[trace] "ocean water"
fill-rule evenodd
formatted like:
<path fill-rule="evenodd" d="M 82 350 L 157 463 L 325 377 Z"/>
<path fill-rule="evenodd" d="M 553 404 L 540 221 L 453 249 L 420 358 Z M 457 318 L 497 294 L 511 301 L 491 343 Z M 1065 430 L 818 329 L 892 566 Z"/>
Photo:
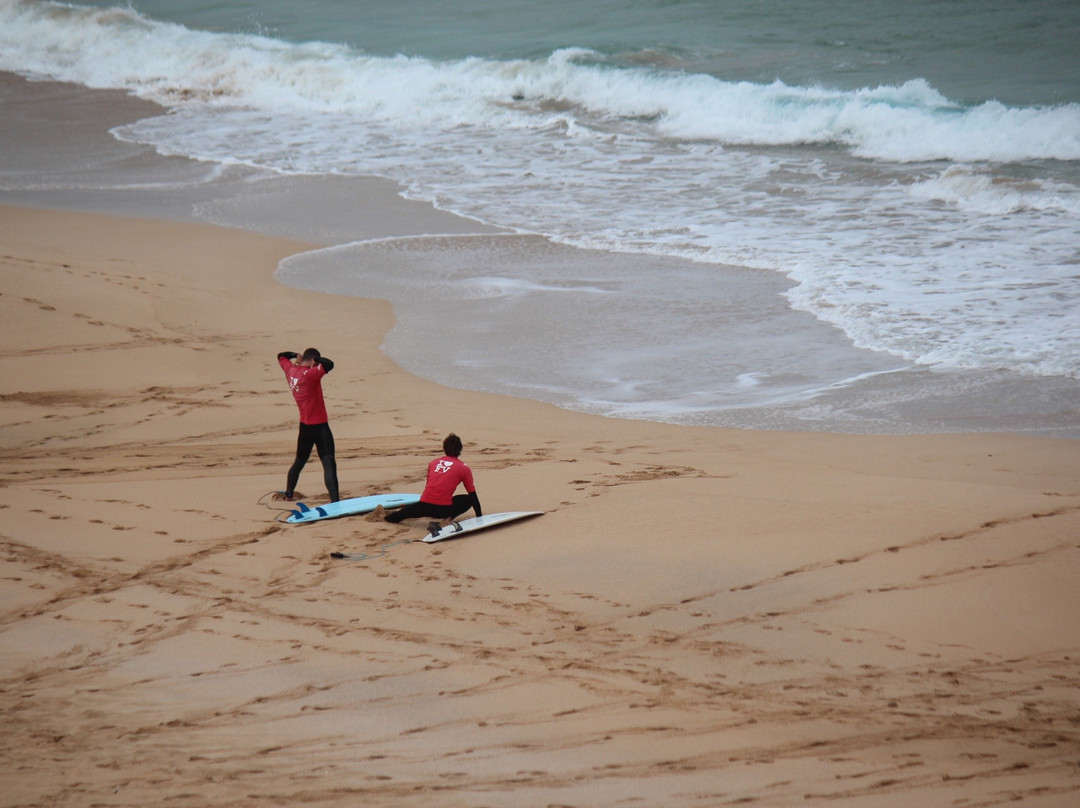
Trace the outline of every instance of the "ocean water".
<path fill-rule="evenodd" d="M 279 274 L 288 282 L 334 292 L 382 296 L 394 302 L 400 321 L 384 347 L 406 367 L 448 384 L 524 395 L 605 414 L 696 423 L 883 431 L 993 428 L 1080 435 L 1080 4 L 1072 0 L 918 0 L 903 4 L 873 0 L 605 0 L 570 2 L 187 2 L 71 3 L 0 0 L 0 71 L 130 93 L 169 110 L 111 129 L 114 138 L 207 166 L 198 183 L 241 170 L 266 179 L 379 175 L 399 183 L 405 195 L 474 220 L 483 236 L 368 240 L 339 231 L 333 247 L 290 260 Z M 0 176 L 0 191 L 45 187 L 54 181 L 45 172 Z M 205 204 L 192 213 L 215 221 L 221 210 Z"/>

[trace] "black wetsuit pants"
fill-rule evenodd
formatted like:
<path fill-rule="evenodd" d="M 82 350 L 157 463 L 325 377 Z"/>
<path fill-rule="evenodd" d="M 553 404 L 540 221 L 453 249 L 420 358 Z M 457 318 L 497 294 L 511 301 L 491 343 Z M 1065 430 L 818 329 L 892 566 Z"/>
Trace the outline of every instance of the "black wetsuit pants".
<path fill-rule="evenodd" d="M 474 495 L 468 494 L 454 496 L 452 505 L 440 505 L 419 501 L 389 512 L 385 517 L 386 521 L 396 523 L 409 518 L 426 517 L 438 519 L 451 519 L 475 507 Z"/>
<path fill-rule="evenodd" d="M 286 495 L 293 496 L 300 474 L 310 456 L 312 448 L 316 448 L 323 467 L 325 484 L 331 501 L 339 501 L 339 490 L 337 474 L 334 439 L 328 423 L 311 425 L 300 423 L 295 461 L 287 473 Z"/>

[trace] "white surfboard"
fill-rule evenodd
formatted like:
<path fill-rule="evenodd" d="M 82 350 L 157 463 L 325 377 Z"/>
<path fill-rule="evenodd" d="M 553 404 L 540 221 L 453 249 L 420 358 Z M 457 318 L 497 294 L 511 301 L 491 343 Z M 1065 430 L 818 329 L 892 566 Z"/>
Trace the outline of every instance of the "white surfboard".
<path fill-rule="evenodd" d="M 458 521 L 431 533 L 423 538 L 423 542 L 430 543 L 459 537 L 466 534 L 516 520 L 541 515 L 545 512 L 538 511 L 521 511 L 490 514 Z"/>
<path fill-rule="evenodd" d="M 419 501 L 420 496 L 416 494 L 383 494 L 347 499 L 314 507 L 299 503 L 286 519 L 286 523 L 306 523 L 371 512 L 381 505 L 386 509 L 396 508 Z"/>

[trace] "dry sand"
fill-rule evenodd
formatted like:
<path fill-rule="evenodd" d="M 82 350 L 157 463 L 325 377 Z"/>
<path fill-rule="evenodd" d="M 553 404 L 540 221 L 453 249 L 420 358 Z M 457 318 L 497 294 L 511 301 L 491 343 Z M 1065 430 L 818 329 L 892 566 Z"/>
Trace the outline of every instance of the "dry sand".
<path fill-rule="evenodd" d="M 523 400 L 445 389 L 404 373 L 377 350 L 394 317 L 387 303 L 290 290 L 271 279 L 278 260 L 305 245 L 204 226 L 0 207 L 2 289 L 0 691 L 3 725 L 0 800 L 2 806 L 546 806 L 903 806 L 1078 805 L 1080 799 L 1080 457 L 1076 442 L 1006 435 L 877 437 L 700 429 L 593 417 Z M 304 526 L 283 525 L 266 494 L 282 487 L 295 442 L 296 413 L 274 355 L 315 345 L 338 364 L 324 383 L 344 496 L 421 489 L 424 466 L 451 429 L 463 436 L 485 511 L 543 509 L 545 516 L 456 541 L 425 545 L 422 525 L 393 526 L 361 516 Z M 299 482 L 313 502 L 326 499 L 314 457 Z M 334 550 L 372 555 L 362 562 L 331 559 Z"/>

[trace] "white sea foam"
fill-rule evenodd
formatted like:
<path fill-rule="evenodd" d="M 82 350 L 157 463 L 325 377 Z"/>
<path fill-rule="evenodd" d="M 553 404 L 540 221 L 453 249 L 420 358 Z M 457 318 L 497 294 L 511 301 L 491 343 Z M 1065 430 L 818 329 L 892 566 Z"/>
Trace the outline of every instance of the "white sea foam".
<path fill-rule="evenodd" d="M 1044 179 L 1022 179 L 997 174 L 991 170 L 968 165 L 954 165 L 937 175 L 915 183 L 910 191 L 916 197 L 953 204 L 970 211 L 995 215 L 1027 211 L 1057 212 L 1080 217 L 1080 187 Z"/>
<path fill-rule="evenodd" d="M 194 31 L 174 24 L 151 21 L 128 9 L 88 9 L 53 3 L 0 2 L 0 68 L 104 88 L 120 88 L 166 104 L 236 105 L 269 113 L 346 113 L 401 125 L 406 121 L 430 127 L 517 127 L 534 131 L 545 126 L 589 120 L 589 129 L 650 133 L 681 140 L 704 140 L 740 145 L 841 144 L 857 155 L 892 161 L 965 160 L 1080 159 L 1080 105 L 1016 109 L 991 101 L 966 110 L 951 102 L 923 81 L 849 91 L 723 81 L 715 76 L 609 66 L 601 55 L 577 47 L 558 51 L 543 61 L 496 61 L 474 58 L 440 63 L 416 57 L 377 58 L 331 43 L 290 44 L 267 37 Z"/>

